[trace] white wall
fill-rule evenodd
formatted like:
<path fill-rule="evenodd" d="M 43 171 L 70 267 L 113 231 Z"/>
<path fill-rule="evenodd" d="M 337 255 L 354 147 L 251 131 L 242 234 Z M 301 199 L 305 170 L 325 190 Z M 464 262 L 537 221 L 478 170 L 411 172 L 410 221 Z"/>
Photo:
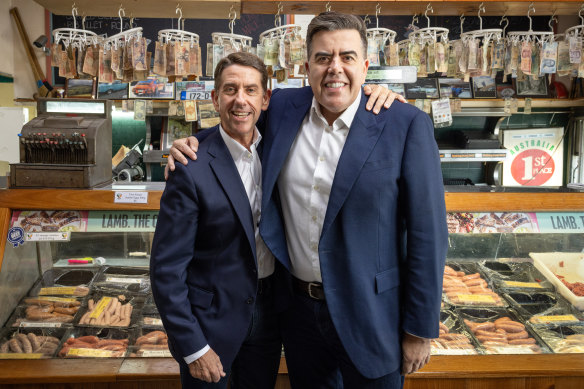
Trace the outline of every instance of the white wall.
<path fill-rule="evenodd" d="M 37 89 L 34 77 L 20 37 L 13 18 L 9 12 L 11 8 L 17 7 L 21 16 L 22 22 L 30 40 L 33 41 L 39 36 L 45 34 L 45 9 L 32 0 L 0 0 L 0 54 L 0 72 L 8 75 L 14 77 L 14 98 L 31 98 Z M 46 57 L 39 49 L 35 49 L 36 54 L 44 74 L 46 65 Z"/>

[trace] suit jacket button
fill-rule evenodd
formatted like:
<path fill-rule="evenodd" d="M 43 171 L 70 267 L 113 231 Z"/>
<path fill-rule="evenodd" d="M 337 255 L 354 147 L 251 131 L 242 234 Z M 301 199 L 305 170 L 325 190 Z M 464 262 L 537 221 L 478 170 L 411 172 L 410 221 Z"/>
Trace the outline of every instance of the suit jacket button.
<path fill-rule="evenodd" d="M 253 302 L 253 298 L 248 298 L 246 301 L 247 304 L 252 304 Z"/>

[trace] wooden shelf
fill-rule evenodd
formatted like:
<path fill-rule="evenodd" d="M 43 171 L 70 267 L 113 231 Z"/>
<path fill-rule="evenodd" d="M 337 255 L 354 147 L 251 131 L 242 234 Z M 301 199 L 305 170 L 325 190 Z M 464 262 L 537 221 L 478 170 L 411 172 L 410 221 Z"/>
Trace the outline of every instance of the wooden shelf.
<path fill-rule="evenodd" d="M 184 18 L 228 19 L 230 7 L 234 6 L 238 16 L 245 14 L 276 14 L 278 3 L 282 3 L 285 14 L 317 14 L 325 10 L 326 0 L 286 0 L 280 1 L 268 0 L 184 0 L 180 2 Z M 381 5 L 381 15 L 404 15 L 423 14 L 429 1 L 414 0 L 404 1 L 387 0 L 377 1 L 338 0 L 329 2 L 332 10 L 360 15 L 373 14 L 378 3 Z M 176 18 L 175 10 L 177 2 L 173 0 L 125 0 L 123 4 L 126 16 L 160 18 Z M 525 16 L 531 0 L 506 1 L 485 0 L 485 15 L 501 16 L 505 13 L 509 16 Z M 120 0 L 76 0 L 75 3 L 80 11 L 89 16 L 98 16 L 117 17 L 120 4 Z M 565 0 L 557 2 L 535 0 L 536 16 L 550 15 L 555 11 L 556 15 L 577 15 L 582 0 Z M 462 1 L 433 1 L 434 15 L 475 15 L 481 1 Z M 34 0 L 39 4 L 58 15 L 71 15 L 71 0 Z"/>
<path fill-rule="evenodd" d="M 132 15 L 137 18 L 177 18 L 176 10 L 177 0 L 127 0 L 120 2 L 120 0 L 74 0 L 79 12 L 89 16 L 112 17 L 119 17 L 118 13 L 121 2 L 125 10 L 125 17 Z M 183 18 L 214 19 L 228 19 L 229 11 L 233 5 L 238 17 L 241 15 L 241 2 L 238 0 L 182 0 L 179 2 L 182 9 Z M 71 7 L 73 2 L 69 0 L 34 0 L 39 4 L 51 12 L 58 15 L 71 15 Z"/>

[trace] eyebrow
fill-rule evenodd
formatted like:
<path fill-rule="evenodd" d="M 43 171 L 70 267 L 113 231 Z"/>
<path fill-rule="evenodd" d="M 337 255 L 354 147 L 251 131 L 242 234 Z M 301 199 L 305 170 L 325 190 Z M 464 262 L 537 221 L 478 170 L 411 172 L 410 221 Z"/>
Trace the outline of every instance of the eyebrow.
<path fill-rule="evenodd" d="M 238 87 L 238 84 L 234 83 L 224 83 L 222 87 L 222 88 L 229 87 Z M 251 84 L 243 85 L 244 88 L 254 87 L 259 88 L 259 85 L 255 83 L 253 83 Z"/>
<path fill-rule="evenodd" d="M 346 51 L 340 52 L 339 55 L 349 55 L 349 54 L 353 55 L 357 55 L 357 52 L 353 50 L 348 50 Z M 320 56 L 332 56 L 332 54 L 327 52 L 318 52 L 314 54 L 315 57 Z"/>

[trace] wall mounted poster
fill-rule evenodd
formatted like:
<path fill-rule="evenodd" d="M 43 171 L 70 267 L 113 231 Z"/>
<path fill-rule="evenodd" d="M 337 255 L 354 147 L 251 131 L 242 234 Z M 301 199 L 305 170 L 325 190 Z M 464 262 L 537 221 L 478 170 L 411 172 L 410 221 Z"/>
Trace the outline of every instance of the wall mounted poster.
<path fill-rule="evenodd" d="M 563 131 L 563 127 L 555 127 L 553 128 L 541 128 L 510 130 L 505 130 L 503 136 L 504 146 L 508 151 L 507 157 L 503 164 L 503 186 L 529 186 L 533 187 L 558 186 L 563 185 Z"/>

